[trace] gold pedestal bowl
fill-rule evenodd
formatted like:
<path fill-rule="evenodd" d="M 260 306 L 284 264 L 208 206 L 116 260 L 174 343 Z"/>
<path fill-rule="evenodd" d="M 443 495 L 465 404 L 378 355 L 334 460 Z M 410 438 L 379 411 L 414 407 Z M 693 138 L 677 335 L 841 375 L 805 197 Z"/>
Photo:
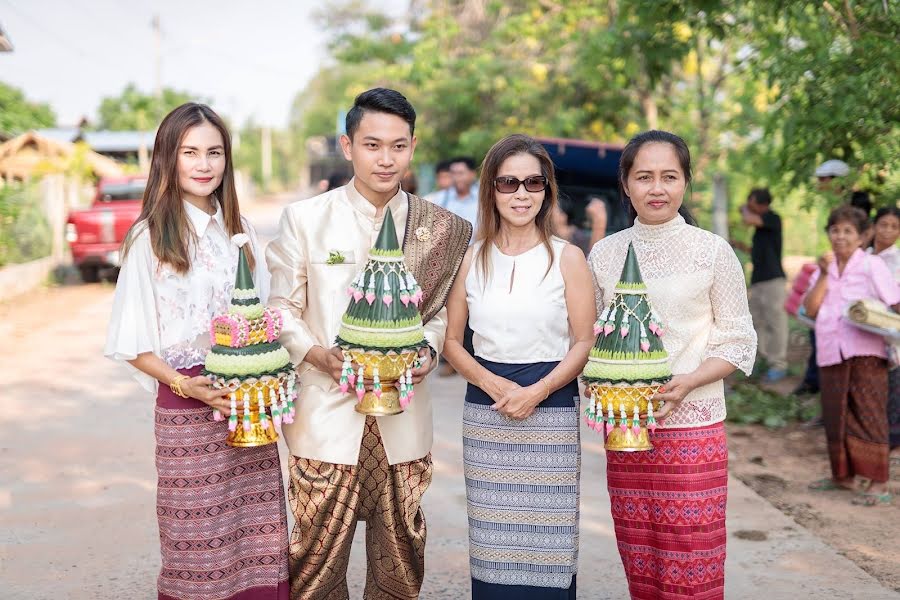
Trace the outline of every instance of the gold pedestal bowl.
<path fill-rule="evenodd" d="M 363 369 L 364 376 L 374 382 L 372 391 L 367 388 L 355 407 L 356 412 L 370 416 L 387 416 L 402 413 L 401 395 L 396 385 L 406 371 L 412 367 L 418 356 L 417 352 L 411 351 L 382 353 L 357 349 L 347 349 L 346 351 L 354 363 Z M 361 389 L 358 381 L 357 390 Z"/>
<path fill-rule="evenodd" d="M 292 422 L 293 402 L 287 395 L 291 393 L 287 388 L 293 384 L 292 378 L 283 375 L 240 380 L 236 379 L 226 380 L 218 378 L 214 379 L 214 387 L 220 388 L 227 387 L 232 390 L 230 396 L 232 406 L 236 408 L 228 418 L 229 428 L 226 444 L 233 447 L 255 447 L 275 443 L 279 437 L 275 427 L 282 422 Z"/>
<path fill-rule="evenodd" d="M 612 451 L 633 452 L 653 449 L 648 430 L 656 427 L 656 421 L 653 415 L 662 406 L 662 402 L 649 400 L 655 395 L 661 384 L 640 385 L 638 386 L 594 384 L 590 386 L 591 396 L 587 414 L 589 420 L 593 419 L 597 430 L 604 429 L 606 438 L 605 449 Z"/>

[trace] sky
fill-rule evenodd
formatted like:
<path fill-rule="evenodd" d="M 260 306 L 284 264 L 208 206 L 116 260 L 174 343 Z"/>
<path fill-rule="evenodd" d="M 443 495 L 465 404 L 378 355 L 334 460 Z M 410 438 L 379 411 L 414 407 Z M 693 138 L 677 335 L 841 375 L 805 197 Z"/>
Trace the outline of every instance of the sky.
<path fill-rule="evenodd" d="M 156 85 L 156 56 L 152 22 L 155 13 L 159 16 L 161 29 L 161 84 L 209 101 L 215 110 L 237 124 L 253 118 L 257 123 L 281 128 L 287 124 L 291 103 L 327 57 L 326 38 L 311 17 L 315 9 L 328 4 L 311 0 L 220 0 L 214 3 L 191 0 L 0 0 L 0 23 L 15 48 L 12 53 L 0 53 L 0 81 L 20 88 L 29 100 L 49 103 L 54 110 L 60 126 L 75 125 L 83 115 L 94 122 L 102 97 L 119 95 L 128 83 L 134 82 L 140 90 L 152 94 Z M 369 4 L 395 9 L 402 3 L 385 0 Z"/>

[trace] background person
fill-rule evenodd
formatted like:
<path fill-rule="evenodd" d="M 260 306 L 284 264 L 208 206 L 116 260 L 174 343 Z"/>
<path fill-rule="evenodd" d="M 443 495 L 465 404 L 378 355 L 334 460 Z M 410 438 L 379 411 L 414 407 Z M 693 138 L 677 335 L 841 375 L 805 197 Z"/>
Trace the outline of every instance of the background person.
<path fill-rule="evenodd" d="M 895 206 L 881 208 L 877 211 L 874 221 L 874 233 L 873 246 L 866 251 L 878 256 L 883 260 L 893 275 L 895 281 L 900 283 L 900 249 L 896 245 L 900 232 L 900 210 Z M 900 347 L 895 343 L 889 346 L 889 398 L 888 405 L 890 460 L 892 465 L 900 465 L 900 368 L 898 364 L 900 357 Z"/>
<path fill-rule="evenodd" d="M 764 381 L 775 382 L 785 377 L 787 366 L 788 324 L 787 314 L 783 307 L 786 297 L 786 278 L 782 265 L 782 248 L 783 238 L 781 217 L 771 209 L 772 198 L 767 188 L 756 188 L 749 193 L 746 204 L 740 208 L 743 223 L 755 228 L 752 241 L 751 256 L 753 268 L 751 278 L 749 306 L 758 339 L 758 355 L 765 360 L 768 368 Z"/>
<path fill-rule="evenodd" d="M 817 490 L 856 489 L 855 476 L 868 478 L 871 484 L 854 498 L 854 503 L 869 506 L 891 503 L 891 496 L 887 489 L 889 461 L 887 406 L 888 400 L 888 375 L 884 340 L 879 336 L 862 330 L 849 323 L 843 315 L 850 302 L 875 297 L 896 310 L 900 300 L 900 289 L 884 262 L 876 256 L 868 255 L 860 248 L 862 234 L 870 225 L 863 210 L 850 206 L 842 206 L 831 211 L 826 227 L 832 250 L 819 258 L 819 270 L 803 303 L 807 313 L 815 321 L 818 362 L 822 387 L 822 408 L 832 476 L 810 484 L 810 488 Z"/>
<path fill-rule="evenodd" d="M 437 202 L 441 194 L 452 185 L 452 177 L 450 171 L 450 161 L 444 160 L 437 163 L 435 167 L 435 183 L 434 190 L 428 194 L 426 194 L 423 198 L 432 202 Z"/>

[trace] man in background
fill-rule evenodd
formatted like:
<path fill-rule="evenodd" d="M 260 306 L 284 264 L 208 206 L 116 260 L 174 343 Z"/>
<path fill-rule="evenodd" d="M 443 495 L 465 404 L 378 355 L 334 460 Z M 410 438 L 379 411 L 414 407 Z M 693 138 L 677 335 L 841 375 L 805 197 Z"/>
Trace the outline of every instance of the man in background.
<path fill-rule="evenodd" d="M 788 325 L 787 314 L 783 308 L 786 296 L 786 278 L 782 265 L 782 251 L 783 243 L 782 222 L 780 216 L 771 209 L 771 195 L 767 188 L 752 189 L 740 211 L 744 223 L 755 228 L 752 242 L 751 255 L 753 268 L 751 279 L 749 306 L 759 341 L 758 348 L 759 355 L 765 360 L 768 367 L 764 380 L 768 382 L 778 381 L 786 375 L 787 361 Z"/>
<path fill-rule="evenodd" d="M 477 231 L 478 199 L 479 187 L 477 180 L 476 164 L 473 158 L 466 156 L 450 159 L 450 173 L 453 184 L 438 197 L 437 204 L 442 207 L 470 222 L 476 229 L 473 233 L 473 240 L 477 239 Z"/>
<path fill-rule="evenodd" d="M 450 173 L 450 161 L 445 160 L 437 163 L 435 167 L 435 186 L 433 191 L 423 197 L 425 199 L 434 202 L 439 202 L 441 196 L 452 184 L 452 177 Z"/>

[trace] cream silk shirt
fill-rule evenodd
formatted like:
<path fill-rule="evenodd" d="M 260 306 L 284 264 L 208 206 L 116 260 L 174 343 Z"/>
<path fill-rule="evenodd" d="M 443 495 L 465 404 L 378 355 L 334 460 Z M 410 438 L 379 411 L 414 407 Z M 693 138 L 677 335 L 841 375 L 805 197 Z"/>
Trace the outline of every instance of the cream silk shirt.
<path fill-rule="evenodd" d="M 283 309 L 285 323 L 280 342 L 287 348 L 298 367 L 300 385 L 296 419 L 282 428 L 291 454 L 304 458 L 339 464 L 357 465 L 366 416 L 355 412 L 356 397 L 354 393 L 342 393 L 331 377 L 302 360 L 313 346 L 333 347 L 349 298 L 346 291 L 350 282 L 364 266 L 383 223 L 383 215 L 376 218 L 376 208 L 359 193 L 352 180 L 346 186 L 288 205 L 282 214 L 278 236 L 267 248 L 267 262 L 272 275 L 269 305 Z M 394 464 L 420 459 L 430 452 L 433 436 L 432 411 L 427 382 L 415 385 L 415 398 L 402 414 L 376 418 L 388 461 Z M 446 307 L 426 324 L 426 339 L 435 351 L 442 352 L 446 328 Z M 385 208 L 391 210 L 402 246 L 409 204 L 404 192 L 398 191 Z M 339 264 L 328 264 L 329 252 L 339 251 L 345 259 Z"/>

